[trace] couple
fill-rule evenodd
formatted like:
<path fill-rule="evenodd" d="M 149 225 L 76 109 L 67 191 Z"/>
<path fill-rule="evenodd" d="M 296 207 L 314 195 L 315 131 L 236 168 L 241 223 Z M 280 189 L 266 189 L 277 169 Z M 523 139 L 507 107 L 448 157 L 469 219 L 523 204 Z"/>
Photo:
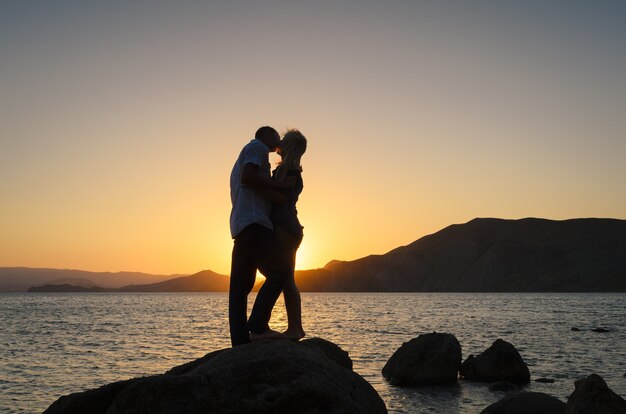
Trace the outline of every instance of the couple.
<path fill-rule="evenodd" d="M 259 339 L 282 338 L 298 340 L 306 335 L 302 327 L 300 294 L 294 280 L 295 256 L 303 236 L 302 227 L 297 219 L 296 203 L 303 188 L 300 160 L 306 149 L 307 140 L 298 130 L 289 130 L 281 140 L 277 131 L 265 125 L 257 130 L 254 139 L 243 148 L 231 172 L 230 185 L 232 208 L 230 219 L 231 234 L 234 240 L 232 255 L 229 296 L 229 319 L 232 347 Z M 269 328 L 272 309 L 283 291 L 288 319 L 288 330 L 281 334 Z M 249 320 L 247 316 L 247 298 L 254 285 L 257 269 L 267 278 L 258 292 Z M 283 160 L 270 176 L 269 153 L 276 150 Z"/>

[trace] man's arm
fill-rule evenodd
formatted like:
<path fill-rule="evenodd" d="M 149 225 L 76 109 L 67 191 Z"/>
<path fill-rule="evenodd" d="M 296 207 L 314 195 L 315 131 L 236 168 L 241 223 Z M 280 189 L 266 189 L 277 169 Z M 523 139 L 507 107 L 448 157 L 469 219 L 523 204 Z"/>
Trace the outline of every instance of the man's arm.
<path fill-rule="evenodd" d="M 275 189 L 275 184 L 273 183 L 271 178 L 258 173 L 259 168 L 256 164 L 249 163 L 244 164 L 240 179 L 242 185 L 256 190 L 269 189 Z"/>

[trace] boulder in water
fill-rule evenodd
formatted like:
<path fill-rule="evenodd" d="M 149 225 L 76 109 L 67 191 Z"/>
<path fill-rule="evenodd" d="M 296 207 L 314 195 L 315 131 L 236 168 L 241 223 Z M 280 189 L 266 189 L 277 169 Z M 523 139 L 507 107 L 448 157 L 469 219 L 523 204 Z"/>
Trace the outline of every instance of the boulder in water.
<path fill-rule="evenodd" d="M 382 370 L 383 376 L 393 385 L 411 386 L 447 384 L 456 382 L 462 356 L 461 346 L 455 336 L 449 333 L 431 333 L 420 335 L 401 346 L 390 358 Z"/>
<path fill-rule="evenodd" d="M 545 393 L 533 392 L 524 392 L 516 394 L 510 395 L 482 410 L 480 414 L 564 414 L 566 409 L 566 404 L 558 399 Z"/>
<path fill-rule="evenodd" d="M 470 355 L 462 364 L 460 370 L 460 375 L 467 380 L 483 382 L 489 382 L 504 381 L 516 383 L 526 383 L 530 382 L 530 375 L 529 370 L 516 348 L 511 344 L 501 339 L 497 339 L 490 347 L 478 356 Z"/>
<path fill-rule="evenodd" d="M 571 414 L 592 414 L 599 413 L 626 414 L 626 401 L 610 389 L 602 377 L 596 374 L 593 374 L 583 379 L 575 381 L 575 390 L 568 400 L 566 413 Z"/>
<path fill-rule="evenodd" d="M 199 359 L 171 369 L 167 373 L 113 383 L 93 390 L 71 394 L 60 398 L 46 410 L 46 414 L 69 413 L 73 414 L 170 413 L 221 413 L 225 414 L 246 413 L 280 413 L 295 412 L 318 413 L 345 413 L 352 412 L 377 414 L 387 412 L 384 402 L 370 384 L 349 368 L 351 362 L 347 354 L 337 346 L 321 339 L 310 339 L 299 342 L 284 340 L 261 341 L 210 353 Z"/>

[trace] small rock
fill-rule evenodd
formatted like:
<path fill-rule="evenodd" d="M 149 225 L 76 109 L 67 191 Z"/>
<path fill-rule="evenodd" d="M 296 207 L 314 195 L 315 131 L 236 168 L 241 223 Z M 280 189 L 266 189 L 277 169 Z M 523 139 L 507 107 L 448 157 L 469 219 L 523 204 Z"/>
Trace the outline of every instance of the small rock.
<path fill-rule="evenodd" d="M 543 383 L 553 383 L 556 381 L 553 379 L 543 377 L 533 380 L 536 382 Z"/>
<path fill-rule="evenodd" d="M 460 370 L 461 377 L 471 381 L 489 382 L 506 381 L 516 383 L 526 383 L 530 382 L 530 371 L 519 353 L 513 345 L 499 338 L 486 350 L 481 354 L 477 356 L 470 355 L 462 364 Z"/>
<path fill-rule="evenodd" d="M 571 330 L 571 331 L 575 331 L 576 332 L 580 331 L 580 329 L 576 327 L 572 327 Z"/>
<path fill-rule="evenodd" d="M 533 392 L 523 392 L 508 396 L 482 410 L 480 414 L 564 414 L 566 409 L 566 404 L 558 399 L 545 393 Z"/>
<path fill-rule="evenodd" d="M 580 413 L 599 413 L 626 414 L 626 401 L 609 388 L 603 378 L 596 374 L 592 374 L 586 378 L 575 381 L 575 390 L 569 398 L 567 404 L 567 413 L 577 414 Z"/>
<path fill-rule="evenodd" d="M 447 333 L 432 333 L 421 335 L 402 345 L 389 359 L 382 370 L 383 375 L 392 385 L 434 385 L 452 383 L 456 382 L 461 361 L 462 353 L 460 344 L 454 335 Z"/>
<path fill-rule="evenodd" d="M 602 328 L 598 327 L 600 328 L 596 328 L 592 329 L 593 332 L 602 333 L 607 333 L 612 331 L 610 329 Z"/>

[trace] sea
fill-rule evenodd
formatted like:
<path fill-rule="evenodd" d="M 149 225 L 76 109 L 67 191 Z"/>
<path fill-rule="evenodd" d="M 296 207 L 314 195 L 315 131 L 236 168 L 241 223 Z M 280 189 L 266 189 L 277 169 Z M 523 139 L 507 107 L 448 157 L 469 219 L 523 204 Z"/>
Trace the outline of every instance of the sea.
<path fill-rule="evenodd" d="M 454 334 L 462 345 L 463 358 L 483 351 L 499 338 L 514 344 L 529 367 L 532 379 L 551 378 L 553 383 L 532 382 L 519 390 L 544 392 L 566 401 L 574 389 L 574 381 L 593 373 L 601 375 L 612 390 L 626 398 L 626 293 L 303 293 L 303 322 L 308 337 L 319 337 L 332 341 L 349 353 L 356 371 L 380 393 L 390 413 L 477 413 L 508 394 L 490 390 L 488 385 L 461 381 L 451 386 L 408 388 L 392 386 L 382 376 L 381 371 L 386 362 L 403 343 L 424 333 L 445 332 Z M 114 381 L 164 372 L 172 367 L 202 356 L 209 352 L 230 346 L 227 311 L 228 299 L 226 293 L 1 293 L 0 301 L 0 413 L 40 413 L 62 395 L 101 386 Z M 280 330 L 286 327 L 284 304 L 278 301 L 272 319 L 272 327 Z M 605 328 L 609 332 L 593 332 L 593 328 Z"/>

